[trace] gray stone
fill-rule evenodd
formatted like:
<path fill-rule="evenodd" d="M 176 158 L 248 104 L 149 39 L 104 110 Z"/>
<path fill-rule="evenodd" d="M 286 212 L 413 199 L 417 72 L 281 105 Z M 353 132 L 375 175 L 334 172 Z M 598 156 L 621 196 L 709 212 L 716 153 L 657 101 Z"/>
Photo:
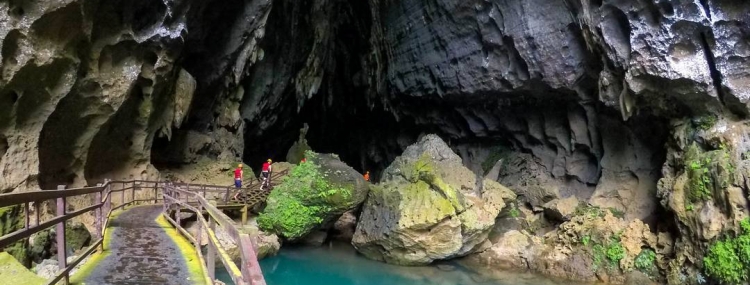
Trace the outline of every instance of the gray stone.
<path fill-rule="evenodd" d="M 415 144 L 407 148 L 386 170 L 380 184 L 373 186 L 361 214 L 352 243 L 359 252 L 369 258 L 395 264 L 410 265 L 428 264 L 436 260 L 442 260 L 466 255 L 476 251 L 486 240 L 501 209 L 516 196 L 502 185 L 490 180 L 484 180 L 481 187 L 477 187 L 477 176 L 461 164 L 461 159 L 436 135 L 426 135 Z"/>

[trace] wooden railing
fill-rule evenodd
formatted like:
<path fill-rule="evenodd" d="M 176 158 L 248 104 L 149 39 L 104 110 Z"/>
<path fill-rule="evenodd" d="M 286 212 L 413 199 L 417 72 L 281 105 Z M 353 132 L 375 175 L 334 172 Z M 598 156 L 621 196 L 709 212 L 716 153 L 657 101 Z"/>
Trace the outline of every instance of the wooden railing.
<path fill-rule="evenodd" d="M 65 189 L 64 185 L 58 186 L 57 190 L 47 190 L 5 194 L 0 195 L 0 208 L 18 206 L 23 205 L 25 224 L 24 228 L 0 237 L 0 249 L 29 237 L 34 234 L 55 226 L 58 264 L 60 269 L 54 278 L 48 280 L 46 284 L 55 284 L 61 280 L 68 282 L 70 271 L 93 252 L 99 246 L 103 246 L 103 239 L 110 214 L 115 210 L 137 202 L 160 202 L 159 189 L 163 188 L 164 182 L 146 181 L 137 181 L 107 181 L 103 184 L 99 184 L 95 187 L 89 187 L 70 189 Z M 95 241 L 80 255 L 73 261 L 67 264 L 67 255 L 65 230 L 67 221 L 91 211 L 94 212 L 95 222 Z M 68 212 L 68 199 L 95 194 L 93 205 L 80 209 Z M 53 201 L 56 209 L 55 216 L 49 220 L 41 221 L 40 216 L 43 204 L 48 201 Z M 148 196 L 153 193 L 153 199 L 136 199 L 136 191 L 142 192 L 146 191 Z M 35 222 L 32 224 L 30 214 L 30 205 L 34 206 Z M 120 196 L 115 200 L 113 208 L 113 199 L 115 195 Z M 131 190 L 130 195 L 126 195 L 127 190 Z"/>
<path fill-rule="evenodd" d="M 103 239 L 110 216 L 113 211 L 138 202 L 153 203 L 164 202 L 165 216 L 186 237 L 196 245 L 199 256 L 203 257 L 200 250 L 200 236 L 197 240 L 180 226 L 178 213 L 176 222 L 166 212 L 175 205 L 180 205 L 176 209 L 185 208 L 197 213 L 200 229 L 199 236 L 205 231 L 209 238 L 208 259 L 204 260 L 208 270 L 208 275 L 214 280 L 214 260 L 216 252 L 220 253 L 219 257 L 237 284 L 265 285 L 255 253 L 255 248 L 249 236 L 237 230 L 230 219 L 210 203 L 204 196 L 208 192 L 225 193 L 222 200 L 227 203 L 233 193 L 231 187 L 210 185 L 173 184 L 166 182 L 137 180 L 131 181 L 115 181 L 105 180 L 105 183 L 92 187 L 68 189 L 62 184 L 55 190 L 46 190 L 4 194 L 0 194 L 0 208 L 24 206 L 25 227 L 0 237 L 0 249 L 27 238 L 34 234 L 55 226 L 58 264 L 60 269 L 54 278 L 48 279 L 47 284 L 56 284 L 63 279 L 68 284 L 70 271 L 95 251 L 98 246 L 103 246 Z M 93 211 L 95 231 L 95 241 L 73 261 L 68 264 L 67 259 L 65 228 L 67 221 Z M 241 270 L 232 261 L 227 259 L 226 251 L 222 249 L 213 230 L 216 223 L 223 227 L 241 248 Z M 85 195 L 94 195 L 92 205 L 68 212 L 68 199 L 79 197 L 90 198 Z M 43 221 L 39 220 L 43 205 L 46 201 L 52 201 L 56 209 L 54 218 Z M 30 207 L 34 207 L 34 223 L 31 222 Z M 207 222 L 201 211 L 207 211 L 209 218 Z M 238 191 L 254 192 L 254 189 L 242 189 Z"/>
<path fill-rule="evenodd" d="M 221 262 L 231 277 L 235 284 L 260 285 L 266 285 L 257 258 L 255 244 L 249 235 L 238 230 L 232 220 L 207 200 L 201 193 L 188 190 L 190 188 L 169 184 L 164 187 L 163 193 L 164 197 L 165 217 L 185 236 L 194 244 L 210 280 L 215 280 L 215 267 L 217 254 Z M 229 256 L 217 238 L 215 230 L 217 224 L 231 237 L 239 248 L 241 261 L 239 269 Z M 198 221 L 198 229 L 194 236 L 181 226 L 180 212 L 183 208 L 195 213 Z M 209 241 L 205 258 L 200 249 L 204 233 Z M 174 211 L 174 220 L 167 213 Z M 207 214 L 207 219 L 203 215 L 204 210 Z M 203 187 L 202 191 L 207 190 Z"/>

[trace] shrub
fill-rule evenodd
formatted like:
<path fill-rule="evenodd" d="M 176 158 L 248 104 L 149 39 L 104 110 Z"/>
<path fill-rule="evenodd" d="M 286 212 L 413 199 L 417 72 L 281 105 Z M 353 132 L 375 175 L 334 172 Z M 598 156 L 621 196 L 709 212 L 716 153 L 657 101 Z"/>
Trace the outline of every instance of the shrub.
<path fill-rule="evenodd" d="M 703 259 L 705 272 L 710 276 L 726 284 L 737 284 L 747 280 L 750 273 L 750 220 L 746 219 L 741 222 L 741 232 L 739 236 L 722 241 L 718 241 L 711 245 L 706 256 Z"/>
<path fill-rule="evenodd" d="M 653 270 L 655 265 L 656 255 L 654 251 L 650 249 L 643 249 L 635 259 L 635 267 L 642 272 L 647 273 L 651 273 Z"/>
<path fill-rule="evenodd" d="M 625 250 L 621 243 L 618 241 L 613 240 L 607 248 L 606 253 L 607 258 L 613 265 L 619 263 L 619 261 L 625 257 Z"/>

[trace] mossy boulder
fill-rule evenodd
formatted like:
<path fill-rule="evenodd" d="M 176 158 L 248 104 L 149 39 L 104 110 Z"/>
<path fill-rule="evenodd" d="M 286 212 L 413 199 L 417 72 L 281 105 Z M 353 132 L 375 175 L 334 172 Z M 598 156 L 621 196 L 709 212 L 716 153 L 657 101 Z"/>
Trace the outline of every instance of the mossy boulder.
<path fill-rule="evenodd" d="M 496 218 L 507 202 L 516 198 L 514 193 L 496 182 L 489 180 L 477 181 L 477 176 L 462 164 L 461 159 L 436 135 L 428 135 L 410 147 L 385 170 L 381 184 L 371 186 L 371 191 L 365 204 L 352 242 L 356 249 L 369 258 L 395 264 L 408 265 L 419 265 L 469 254 L 473 252 L 486 240 L 495 222 Z"/>
<path fill-rule="evenodd" d="M 339 160 L 335 155 L 325 154 L 318 154 L 306 151 L 307 162 L 293 167 L 282 183 L 275 187 L 267 200 L 267 207 L 259 214 L 258 223 L 261 229 L 276 234 L 292 241 L 300 239 L 321 226 L 333 222 L 345 212 L 353 209 L 359 206 L 367 196 L 368 190 L 367 183 L 359 173 Z"/>

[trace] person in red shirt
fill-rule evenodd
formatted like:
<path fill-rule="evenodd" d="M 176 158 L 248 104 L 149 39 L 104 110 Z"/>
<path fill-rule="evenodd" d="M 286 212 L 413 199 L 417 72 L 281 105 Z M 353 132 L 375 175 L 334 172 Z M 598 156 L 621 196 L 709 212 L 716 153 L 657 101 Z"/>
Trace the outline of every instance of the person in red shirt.
<path fill-rule="evenodd" d="M 243 172 L 242 167 L 243 169 L 243 164 L 239 164 L 237 168 L 234 171 L 234 179 L 236 188 L 241 188 L 242 186 Z"/>
<path fill-rule="evenodd" d="M 273 160 L 269 159 L 263 164 L 261 175 L 264 180 L 267 180 L 269 177 L 272 170 L 272 161 Z"/>
<path fill-rule="evenodd" d="M 303 157 L 300 163 L 305 163 L 306 162 L 306 158 L 304 157 Z"/>
<path fill-rule="evenodd" d="M 364 180 L 369 182 L 370 180 L 370 173 L 371 172 L 367 171 L 366 172 L 364 175 Z"/>

